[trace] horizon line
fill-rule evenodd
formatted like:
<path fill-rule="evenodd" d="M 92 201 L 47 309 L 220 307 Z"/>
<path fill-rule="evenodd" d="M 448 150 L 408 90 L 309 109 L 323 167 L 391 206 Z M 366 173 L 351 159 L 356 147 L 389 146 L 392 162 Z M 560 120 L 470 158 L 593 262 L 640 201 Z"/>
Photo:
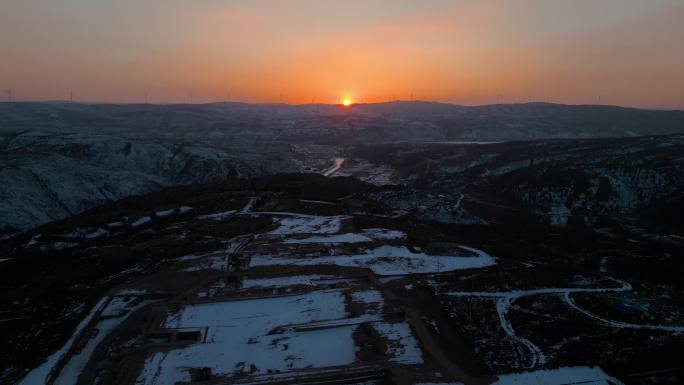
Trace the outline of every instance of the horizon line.
<path fill-rule="evenodd" d="M 14 100 L 10 101 L 6 100 L 0 101 L 0 104 L 64 104 L 93 105 L 134 106 L 142 106 L 146 105 L 155 106 L 203 106 L 221 104 L 237 104 L 255 106 L 275 106 L 292 107 L 323 106 L 338 107 L 350 109 L 356 106 L 385 105 L 399 103 L 421 103 L 447 105 L 457 107 L 472 107 L 505 106 L 539 104 L 565 106 L 579 106 L 608 107 L 630 109 L 664 111 L 684 111 L 684 108 L 668 107 L 644 107 L 610 104 L 565 103 L 541 101 L 514 102 L 508 103 L 463 104 L 452 102 L 424 100 L 420 99 L 408 100 L 404 100 L 400 99 L 392 101 L 376 102 L 360 102 L 354 103 L 350 106 L 344 106 L 339 103 L 298 103 L 276 102 L 255 102 L 233 101 L 218 101 L 193 103 L 183 102 L 121 102 L 99 101 L 81 101 L 61 100 L 57 99 L 55 100 Z"/>

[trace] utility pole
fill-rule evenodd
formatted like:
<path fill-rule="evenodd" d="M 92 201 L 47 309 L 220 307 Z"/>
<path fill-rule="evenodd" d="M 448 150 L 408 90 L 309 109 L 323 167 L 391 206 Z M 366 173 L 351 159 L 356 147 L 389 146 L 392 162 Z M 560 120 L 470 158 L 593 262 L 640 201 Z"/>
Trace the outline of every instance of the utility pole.
<path fill-rule="evenodd" d="M 193 104 L 194 98 L 193 91 L 194 90 L 190 89 L 190 104 Z"/>
<path fill-rule="evenodd" d="M 73 103 L 73 91 L 74 90 L 70 89 L 70 103 Z"/>
<path fill-rule="evenodd" d="M 10 104 L 13 100 L 13 91 L 11 88 L 7 90 L 8 100 L 9 103 L 10 101 Z"/>
<path fill-rule="evenodd" d="M 149 102 L 148 97 L 148 93 L 149 92 L 145 91 L 144 96 L 145 100 L 145 104 L 148 104 Z"/>

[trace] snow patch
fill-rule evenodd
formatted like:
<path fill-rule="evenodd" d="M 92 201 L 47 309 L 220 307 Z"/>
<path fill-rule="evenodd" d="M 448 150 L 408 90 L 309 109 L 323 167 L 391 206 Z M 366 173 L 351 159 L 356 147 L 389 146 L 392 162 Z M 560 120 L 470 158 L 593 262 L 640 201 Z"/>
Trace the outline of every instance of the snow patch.
<path fill-rule="evenodd" d="M 136 227 L 144 225 L 150 222 L 151 221 L 151 217 L 149 216 L 145 216 L 141 218 L 140 218 L 132 223 L 131 225 L 134 227 Z"/>
<path fill-rule="evenodd" d="M 373 328 L 387 341 L 387 352 L 390 356 L 390 361 L 405 364 L 423 364 L 422 353 L 415 338 L 414 339 L 409 326 L 406 322 L 396 323 L 390 323 L 378 322 L 372 324 Z"/>
<path fill-rule="evenodd" d="M 297 276 L 290 276 L 271 278 L 249 279 L 249 278 L 242 280 L 242 288 L 249 289 L 247 288 L 264 287 L 283 287 L 299 285 L 315 286 L 321 283 L 326 283 L 325 280 L 334 280 L 338 277 L 322 275 L 299 275 Z"/>
<path fill-rule="evenodd" d="M 403 246 L 381 246 L 357 255 L 347 255 L 329 256 L 314 258 L 299 258 L 279 257 L 271 255 L 256 255 L 252 257 L 250 263 L 250 267 L 274 265 L 334 265 L 348 267 L 370 268 L 373 272 L 379 275 L 403 275 L 419 273 L 432 273 L 490 266 L 496 263 L 495 259 L 482 251 L 470 248 L 463 248 L 476 253 L 476 256 L 439 256 L 427 255 L 421 252 L 414 252 Z"/>
<path fill-rule="evenodd" d="M 279 227 L 268 234 L 281 235 L 304 234 L 331 234 L 338 233 L 341 228 L 341 221 L 347 217 L 339 216 L 321 216 L 297 215 L 295 216 L 285 217 L 278 220 Z"/>
<path fill-rule="evenodd" d="M 355 347 L 352 336 L 357 325 L 346 325 L 328 329 L 296 331 L 292 328 L 280 328 L 289 325 L 300 325 L 313 322 L 339 320 L 347 317 L 343 294 L 339 291 L 318 291 L 303 295 L 191 305 L 185 307 L 177 313 L 171 314 L 164 324 L 168 328 L 208 328 L 205 341 L 179 349 L 156 353 L 146 360 L 144 368 L 137 381 L 136 385 L 159 385 L 191 380 L 188 369 L 209 367 L 214 375 L 230 376 L 250 373 L 254 375 L 312 367 L 322 367 L 351 364 L 355 358 Z"/>
<path fill-rule="evenodd" d="M 492 385 L 554 385 L 577 384 L 600 385 L 622 385 L 622 382 L 606 373 L 600 367 L 581 366 L 579 367 L 562 367 L 555 369 L 547 369 L 513 374 L 499 375 L 498 380 Z"/>
<path fill-rule="evenodd" d="M 92 320 L 100 309 L 107 303 L 109 297 L 104 297 L 97 303 L 86 317 L 81 321 L 72 335 L 66 343 L 58 350 L 47 358 L 46 362 L 30 371 L 17 385 L 24 385 L 47 384 L 51 372 L 55 366 L 68 351 L 73 344 L 75 339 Z"/>

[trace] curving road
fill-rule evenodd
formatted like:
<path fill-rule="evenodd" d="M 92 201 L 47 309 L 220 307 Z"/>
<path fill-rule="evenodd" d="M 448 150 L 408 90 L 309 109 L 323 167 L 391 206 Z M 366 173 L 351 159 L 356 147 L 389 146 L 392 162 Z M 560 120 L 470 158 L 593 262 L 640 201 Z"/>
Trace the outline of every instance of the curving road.
<path fill-rule="evenodd" d="M 329 177 L 334 175 L 342 166 L 346 160 L 346 158 L 340 157 L 336 157 L 332 166 L 326 169 L 321 172 L 323 176 Z"/>
<path fill-rule="evenodd" d="M 530 340 L 517 335 L 513 326 L 508 318 L 508 313 L 513 302 L 522 297 L 538 295 L 570 295 L 571 293 L 586 292 L 618 292 L 631 290 L 632 286 L 628 283 L 623 281 L 610 278 L 621 285 L 620 287 L 610 288 L 545 288 L 526 290 L 517 290 L 502 292 L 450 292 L 446 294 L 452 296 L 477 297 L 484 297 L 497 298 L 496 309 L 503 329 L 511 339 L 525 346 L 530 352 L 531 356 L 528 368 L 532 368 L 546 363 L 546 357 L 542 350 Z"/>

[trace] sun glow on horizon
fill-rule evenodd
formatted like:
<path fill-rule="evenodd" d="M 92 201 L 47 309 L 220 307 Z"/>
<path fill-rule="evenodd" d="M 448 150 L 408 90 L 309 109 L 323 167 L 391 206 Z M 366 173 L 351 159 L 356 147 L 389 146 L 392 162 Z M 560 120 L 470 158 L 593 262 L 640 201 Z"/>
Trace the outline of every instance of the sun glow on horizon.
<path fill-rule="evenodd" d="M 393 0 L 326 2 L 311 0 L 285 1 L 122 1 L 118 2 L 15 0 L 0 3 L 0 47 L 4 60 L 0 61 L 0 103 L 9 99 L 7 89 L 14 89 L 13 98 L 29 101 L 69 99 L 71 88 L 77 101 L 124 103 L 210 103 L 226 101 L 251 103 L 330 104 L 347 110 L 369 103 L 417 99 L 469 105 L 547 101 L 570 104 L 594 104 L 602 94 L 601 103 L 646 108 L 684 109 L 684 50 L 679 41 L 684 32 L 684 0 L 610 0 L 587 2 L 579 7 L 575 2 L 527 0 L 503 2 L 430 0 L 417 1 Z M 126 29 L 117 21 L 126 17 Z M 18 28 L 32 32 L 16 34 Z"/>
<path fill-rule="evenodd" d="M 347 99 L 345 99 L 342 101 L 342 105 L 347 107 L 351 105 L 352 104 L 351 100 Z"/>

